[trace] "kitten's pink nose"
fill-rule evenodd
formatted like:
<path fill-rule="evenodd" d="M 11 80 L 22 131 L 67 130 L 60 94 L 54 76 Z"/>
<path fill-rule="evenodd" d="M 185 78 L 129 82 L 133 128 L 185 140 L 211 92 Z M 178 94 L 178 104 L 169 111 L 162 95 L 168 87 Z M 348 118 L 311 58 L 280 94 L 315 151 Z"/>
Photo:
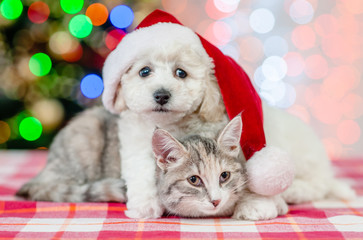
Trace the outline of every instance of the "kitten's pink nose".
<path fill-rule="evenodd" d="M 221 201 L 222 200 L 213 200 L 211 201 L 215 208 L 216 207 L 217 207 Z"/>

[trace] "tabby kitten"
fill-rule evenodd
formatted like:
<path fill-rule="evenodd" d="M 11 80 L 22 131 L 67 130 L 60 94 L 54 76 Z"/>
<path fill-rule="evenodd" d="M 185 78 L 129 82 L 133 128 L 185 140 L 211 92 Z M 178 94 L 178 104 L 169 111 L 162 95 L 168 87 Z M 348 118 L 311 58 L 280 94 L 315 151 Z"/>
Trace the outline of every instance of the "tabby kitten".
<path fill-rule="evenodd" d="M 245 184 L 247 179 L 244 170 L 242 162 L 238 160 L 239 150 L 238 145 L 242 128 L 242 124 L 241 120 L 237 118 L 230 122 L 220 135 L 217 141 L 197 135 L 187 137 L 179 142 L 167 132 L 158 128 L 154 133 L 152 144 L 154 153 L 156 157 L 157 168 L 157 184 L 160 198 L 164 206 L 169 213 L 190 217 L 211 216 L 223 216 L 232 214 L 236 203 L 246 189 Z"/>
<path fill-rule="evenodd" d="M 241 117 L 237 115 L 224 129 L 216 140 L 195 135 L 187 137 L 179 141 L 166 131 L 161 129 L 155 130 L 152 141 L 153 150 L 156 158 L 157 167 L 157 185 L 160 199 L 168 213 L 186 217 L 196 217 L 229 216 L 233 214 L 233 218 L 255 220 L 270 219 L 282 214 L 286 213 L 288 209 L 286 203 L 278 196 L 268 198 L 260 196 L 249 191 L 246 183 L 248 178 L 244 166 L 244 162 L 241 153 L 239 144 L 242 130 L 242 124 Z"/>

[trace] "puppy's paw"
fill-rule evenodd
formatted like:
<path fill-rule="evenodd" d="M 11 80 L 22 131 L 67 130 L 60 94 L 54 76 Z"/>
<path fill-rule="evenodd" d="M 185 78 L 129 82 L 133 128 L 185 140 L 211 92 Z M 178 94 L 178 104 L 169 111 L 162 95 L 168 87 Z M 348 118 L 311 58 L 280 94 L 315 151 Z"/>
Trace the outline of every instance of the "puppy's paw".
<path fill-rule="evenodd" d="M 285 215 L 288 211 L 288 206 L 286 202 L 284 200 L 280 195 L 276 195 L 278 196 L 275 196 L 273 200 L 274 200 L 275 205 L 277 209 L 278 215 Z"/>
<path fill-rule="evenodd" d="M 128 209 L 129 210 L 125 211 L 125 215 L 130 218 L 142 219 L 155 218 L 159 218 L 163 215 L 164 209 L 159 201 L 160 200 L 147 200 L 143 202 L 145 203 L 134 205 L 136 204 L 132 204 L 132 206 L 129 206 L 129 204 L 127 204 L 128 208 Z"/>
<path fill-rule="evenodd" d="M 313 180 L 295 179 L 290 187 L 282 193 L 282 196 L 285 201 L 290 204 L 299 204 L 313 201 L 323 199 L 325 195 L 326 195 L 328 191 L 327 184 L 321 184 L 322 181 L 318 180 L 314 181 Z"/>
<path fill-rule="evenodd" d="M 258 199 L 240 202 L 236 207 L 234 213 L 232 217 L 236 219 L 251 220 L 255 221 L 260 220 L 266 220 L 270 219 L 275 218 L 278 216 L 278 210 L 274 202 L 274 201 L 269 198 L 260 198 Z"/>

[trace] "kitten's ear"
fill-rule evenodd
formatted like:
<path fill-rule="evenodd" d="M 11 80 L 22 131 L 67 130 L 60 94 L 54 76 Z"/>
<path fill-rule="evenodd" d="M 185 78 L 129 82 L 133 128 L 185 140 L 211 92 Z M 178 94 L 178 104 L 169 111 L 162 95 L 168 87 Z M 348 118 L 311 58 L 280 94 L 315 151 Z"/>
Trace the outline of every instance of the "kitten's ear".
<path fill-rule="evenodd" d="M 237 115 L 236 117 L 231 120 L 223 130 L 219 136 L 217 142 L 219 147 L 220 147 L 226 151 L 233 156 L 238 156 L 240 148 L 240 142 L 242 131 L 242 120 L 241 115 Z"/>
<path fill-rule="evenodd" d="M 152 141 L 152 147 L 156 160 L 157 166 L 163 170 L 165 170 L 171 166 L 175 167 L 180 164 L 183 157 L 187 152 L 184 146 L 169 133 L 167 131 L 160 129 L 156 129 L 153 134 Z"/>

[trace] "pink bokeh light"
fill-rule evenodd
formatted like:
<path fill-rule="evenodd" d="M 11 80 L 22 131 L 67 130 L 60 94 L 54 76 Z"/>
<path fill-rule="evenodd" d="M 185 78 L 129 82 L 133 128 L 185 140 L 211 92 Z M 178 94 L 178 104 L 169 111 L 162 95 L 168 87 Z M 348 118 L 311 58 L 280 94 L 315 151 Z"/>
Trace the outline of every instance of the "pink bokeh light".
<path fill-rule="evenodd" d="M 324 77 L 328 74 L 329 70 L 329 66 L 326 59 L 322 56 L 318 54 L 315 54 L 310 56 L 305 59 L 305 72 L 308 77 L 312 79 L 320 79 Z"/>
<path fill-rule="evenodd" d="M 291 36 L 292 41 L 295 46 L 300 50 L 306 50 L 314 47 L 315 46 L 316 38 L 314 30 L 310 27 L 305 25 L 301 26 L 299 26 L 294 29 Z"/>

